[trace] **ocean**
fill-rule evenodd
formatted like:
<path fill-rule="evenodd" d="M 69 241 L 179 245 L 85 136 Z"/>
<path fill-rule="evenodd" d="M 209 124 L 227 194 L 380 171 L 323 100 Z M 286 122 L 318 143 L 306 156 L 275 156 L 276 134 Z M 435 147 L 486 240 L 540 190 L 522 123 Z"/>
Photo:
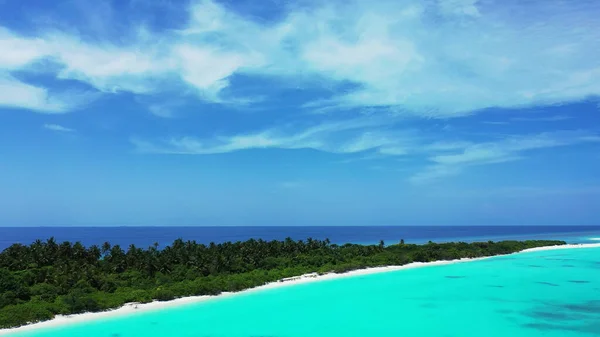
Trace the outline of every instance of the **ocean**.
<path fill-rule="evenodd" d="M 211 242 L 219 243 L 229 241 L 243 241 L 251 238 L 267 240 L 282 240 L 288 237 L 297 240 L 304 240 L 310 237 L 314 239 L 329 239 L 334 243 L 341 244 L 346 243 L 375 244 L 382 240 L 387 244 L 398 243 L 402 238 L 407 243 L 424 243 L 430 240 L 435 242 L 454 241 L 463 241 L 467 242 L 511 239 L 515 240 L 536 239 L 560 239 L 572 243 L 585 243 L 600 238 L 600 227 L 572 226 L 395 226 L 383 227 L 379 226 L 365 227 L 334 226 L 326 227 L 292 227 L 288 226 L 268 227 L 263 227 L 20 227 L 0 227 L 0 251 L 15 243 L 29 244 L 38 239 L 45 240 L 53 236 L 57 241 L 80 241 L 86 245 L 101 244 L 107 241 L 114 245 L 118 244 L 125 248 L 131 244 L 145 248 L 157 242 L 162 247 L 168 245 L 178 238 L 207 244 Z"/>
<path fill-rule="evenodd" d="M 125 316 L 101 319 L 58 327 L 15 333 L 14 337 L 227 337 L 269 336 L 274 337 L 390 337 L 394 336 L 449 337 L 587 337 L 600 335 L 600 248 L 583 248 L 529 252 L 447 265 L 426 267 L 328 280 L 249 292 L 166 309 L 134 313 Z"/>

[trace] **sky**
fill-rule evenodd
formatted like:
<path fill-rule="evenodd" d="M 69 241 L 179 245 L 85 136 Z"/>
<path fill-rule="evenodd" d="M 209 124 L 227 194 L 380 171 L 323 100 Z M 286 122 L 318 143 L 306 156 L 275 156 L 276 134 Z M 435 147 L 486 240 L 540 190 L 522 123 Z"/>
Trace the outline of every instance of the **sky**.
<path fill-rule="evenodd" d="M 600 2 L 593 0 L 377 0 L 373 1 L 127 0 L 0 0 L 0 226 L 272 225 L 600 225 Z"/>

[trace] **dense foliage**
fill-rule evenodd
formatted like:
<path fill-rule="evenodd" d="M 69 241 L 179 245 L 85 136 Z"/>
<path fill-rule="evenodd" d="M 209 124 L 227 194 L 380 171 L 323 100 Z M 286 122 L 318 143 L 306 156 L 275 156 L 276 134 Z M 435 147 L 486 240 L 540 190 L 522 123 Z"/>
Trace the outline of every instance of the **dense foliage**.
<path fill-rule="evenodd" d="M 131 245 L 126 250 L 108 243 L 98 246 L 85 247 L 81 243 L 57 242 L 52 238 L 44 242 L 39 240 L 29 246 L 14 244 L 0 253 L 0 327 L 5 328 L 50 319 L 57 314 L 69 314 L 105 310 L 118 307 L 128 302 L 146 302 L 193 295 L 214 295 L 226 291 L 238 291 L 281 279 L 311 272 L 342 272 L 367 267 L 387 265 L 401 265 L 416 261 L 423 262 L 505 254 L 533 247 L 565 244 L 561 241 L 512 241 L 476 243 L 452 243 L 416 245 L 402 243 L 386 247 L 383 242 L 369 246 L 352 244 L 340 245 L 331 244 L 329 240 L 277 241 L 250 240 L 243 242 L 204 245 L 190 241 L 176 240 L 172 245 L 159 250 L 157 244 L 145 250 Z"/>

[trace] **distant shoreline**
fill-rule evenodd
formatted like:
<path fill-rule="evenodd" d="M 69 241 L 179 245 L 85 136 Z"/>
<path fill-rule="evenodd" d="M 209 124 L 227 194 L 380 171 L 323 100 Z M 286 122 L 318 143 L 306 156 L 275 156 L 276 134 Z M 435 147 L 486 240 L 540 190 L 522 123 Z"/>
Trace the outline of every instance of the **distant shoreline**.
<path fill-rule="evenodd" d="M 557 246 L 550 246 L 533 248 L 510 254 L 473 258 L 467 258 L 455 260 L 446 260 L 430 262 L 415 262 L 400 266 L 388 266 L 360 269 L 338 274 L 334 273 L 329 273 L 321 275 L 314 273 L 293 277 L 237 292 L 225 292 L 219 295 L 209 296 L 211 295 L 185 297 L 163 302 L 157 301 L 142 304 L 138 303 L 129 303 L 117 309 L 101 312 L 96 312 L 86 313 L 64 316 L 58 315 L 54 318 L 50 320 L 26 325 L 20 327 L 5 329 L 0 329 L 0 336 L 9 335 L 14 333 L 62 326 L 74 323 L 78 323 L 101 319 L 128 315 L 131 314 L 158 310 L 202 302 L 204 301 L 233 296 L 238 294 L 247 293 L 276 288 L 319 281 L 328 280 L 387 272 L 411 269 L 423 267 L 436 266 L 483 260 L 501 256 L 531 252 L 567 249 L 590 248 L 600 248 L 600 243 L 592 244 L 569 244 Z"/>

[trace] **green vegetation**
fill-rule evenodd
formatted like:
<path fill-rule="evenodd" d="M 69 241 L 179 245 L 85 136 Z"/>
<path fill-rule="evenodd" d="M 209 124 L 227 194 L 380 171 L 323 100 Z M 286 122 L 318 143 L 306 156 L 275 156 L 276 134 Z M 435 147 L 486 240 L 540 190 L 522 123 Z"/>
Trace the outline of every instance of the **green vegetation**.
<path fill-rule="evenodd" d="M 15 244 L 0 253 L 0 328 L 13 327 L 53 318 L 57 314 L 69 314 L 112 309 L 129 302 L 167 301 L 178 297 L 197 295 L 215 295 L 225 291 L 237 291 L 258 286 L 284 278 L 312 272 L 343 272 L 368 267 L 468 258 L 506 254 L 534 247 L 566 244 L 561 241 L 512 241 L 476 243 L 452 243 L 416 245 L 403 243 L 385 247 L 383 240 L 377 245 L 368 246 L 352 244 L 339 245 L 331 244 L 329 240 L 275 241 L 250 240 L 243 242 L 204 245 L 178 239 L 172 245 L 159 250 L 157 244 L 145 250 L 131 245 L 127 250 L 105 243 L 102 247 L 94 246 L 86 248 L 81 243 L 57 242 L 52 238 L 44 242 L 39 240 L 28 246 Z"/>

